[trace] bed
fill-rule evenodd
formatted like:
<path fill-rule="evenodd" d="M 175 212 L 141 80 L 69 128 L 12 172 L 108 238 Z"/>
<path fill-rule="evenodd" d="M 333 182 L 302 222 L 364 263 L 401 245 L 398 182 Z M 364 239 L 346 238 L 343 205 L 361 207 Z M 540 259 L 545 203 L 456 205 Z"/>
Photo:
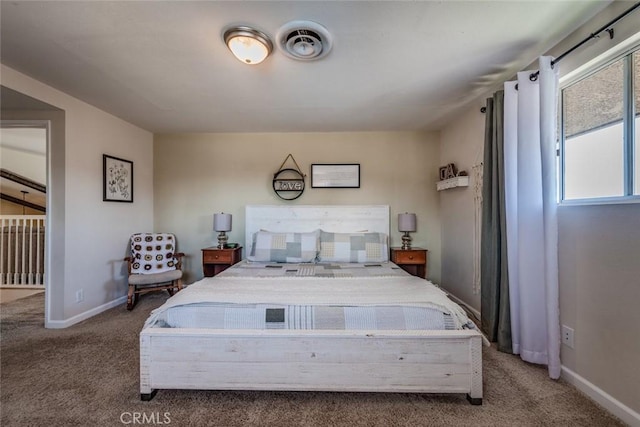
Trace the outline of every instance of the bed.
<path fill-rule="evenodd" d="M 339 247 L 343 235 L 372 236 L 389 236 L 389 207 L 385 205 L 366 206 L 247 206 L 245 221 L 246 245 L 248 259 L 216 276 L 192 284 L 152 312 L 140 334 L 140 391 L 142 400 L 150 400 L 159 389 L 330 391 L 351 392 L 464 393 L 472 404 L 482 404 L 482 337 L 459 306 L 449 300 L 445 294 L 425 280 L 410 275 L 388 260 L 388 248 L 380 242 L 367 243 L 367 252 L 348 251 L 346 261 Z M 318 253 L 314 263 L 306 259 L 310 246 L 303 243 L 295 255 L 278 253 L 260 250 L 263 239 L 280 237 L 283 232 L 294 235 L 297 243 L 318 235 Z"/>

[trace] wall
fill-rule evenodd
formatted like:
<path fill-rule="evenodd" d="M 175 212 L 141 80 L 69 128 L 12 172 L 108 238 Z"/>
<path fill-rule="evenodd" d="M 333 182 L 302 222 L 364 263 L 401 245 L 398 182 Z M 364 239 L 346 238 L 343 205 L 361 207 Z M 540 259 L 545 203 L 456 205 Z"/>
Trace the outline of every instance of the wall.
<path fill-rule="evenodd" d="M 476 183 L 471 169 L 482 162 L 485 116 L 480 111 L 480 106 L 475 106 L 465 111 L 453 125 L 441 130 L 441 148 L 440 165 L 455 163 L 458 169 L 468 171 L 470 178 L 469 187 L 460 187 L 439 192 L 442 236 L 442 287 L 476 311 L 480 312 L 480 294 L 473 291 L 474 264 L 474 226 L 475 222 L 474 187 Z"/>
<path fill-rule="evenodd" d="M 560 206 L 559 211 L 559 246 L 561 322 L 575 329 L 575 349 L 562 346 L 562 364 L 636 411 L 640 413 L 640 370 L 637 365 L 640 358 L 640 333 L 634 325 L 640 324 L 638 305 L 640 297 L 640 204 L 600 206 Z"/>
<path fill-rule="evenodd" d="M 429 249 L 428 277 L 438 283 L 440 279 L 440 237 L 439 200 L 435 189 L 439 160 L 439 138 L 437 133 L 390 132 L 371 133 L 278 133 L 256 134 L 176 134 L 156 135 L 154 147 L 154 214 L 156 231 L 170 231 L 176 233 L 180 250 L 188 254 L 185 266 L 187 284 L 202 277 L 201 249 L 217 243 L 217 234 L 212 229 L 213 213 L 222 211 L 233 214 L 233 229 L 229 234 L 229 242 L 244 242 L 244 206 L 250 204 L 389 204 L 391 217 L 390 232 L 391 245 L 401 245 L 401 234 L 397 230 L 397 214 L 405 211 L 417 213 L 418 231 L 412 234 L 413 245 Z M 357 189 L 310 189 L 310 163 L 361 163 L 361 187 Z M 272 177 L 290 152 L 306 175 L 306 190 L 298 200 L 287 202 L 279 199 L 272 189 Z M 294 166 L 289 159 L 287 167 Z"/>
<path fill-rule="evenodd" d="M 10 170 L 12 172 L 28 178 L 40 184 L 46 182 L 46 132 L 42 129 L 35 129 L 40 133 L 29 132 L 25 132 L 25 138 L 32 138 L 31 144 L 41 148 L 37 150 L 22 150 L 16 145 L 20 143 L 21 139 L 16 138 L 8 143 L 5 141 L 0 141 L 0 167 Z M 3 139 L 6 131 L 1 131 L 0 135 Z M 13 130 L 14 133 L 23 129 Z"/>
<path fill-rule="evenodd" d="M 630 424 L 640 425 L 640 370 L 637 363 L 640 358 L 640 334 L 634 325 L 640 324 L 640 310 L 636 307 L 640 297 L 640 264 L 637 259 L 640 252 L 640 204 L 601 206 L 560 206 L 559 211 L 559 273 L 561 322 L 575 329 L 575 349 L 562 345 L 563 377 L 571 382 Z M 467 294 L 471 284 L 460 283 L 468 281 L 468 272 L 456 275 L 446 265 L 466 265 L 472 252 L 468 239 L 458 237 L 454 230 L 471 228 L 468 215 L 451 216 L 450 212 L 457 206 L 472 206 L 473 192 L 468 191 L 458 194 L 441 196 L 441 206 L 443 253 L 443 284 L 478 309 L 480 301 Z M 441 160 L 466 166 L 468 162 L 482 146 L 484 135 L 484 118 L 477 120 L 475 114 L 490 94 L 486 94 L 474 107 L 442 129 Z M 587 44 L 559 64 L 561 77 L 637 33 L 638 12 L 615 25 L 615 40 L 604 36 Z M 632 6 L 630 2 L 614 2 L 601 13 L 551 50 L 552 56 L 560 54 Z M 535 64 L 527 69 L 536 69 Z"/>
<path fill-rule="evenodd" d="M 4 200 L 0 200 L 0 213 L 3 215 L 23 215 L 23 206 L 15 203 Z M 43 213 L 42 211 L 26 207 L 25 206 L 24 211 L 24 215 L 42 215 Z"/>
<path fill-rule="evenodd" d="M 46 319 L 48 327 L 65 327 L 121 302 L 126 292 L 126 267 L 122 261 L 127 252 L 128 238 L 134 232 L 153 229 L 153 138 L 152 134 L 35 80 L 2 64 L 0 81 L 3 86 L 64 110 L 64 138 L 58 147 L 48 153 L 50 170 L 47 184 L 51 191 L 48 202 L 64 203 L 63 212 L 52 224 L 49 231 L 52 240 L 63 242 L 63 251 L 51 251 L 50 261 L 57 266 L 63 266 L 63 272 L 50 279 L 47 291 L 51 306 Z M 134 204 L 102 202 L 102 153 L 134 161 Z M 21 119 L 19 111 L 3 111 L 3 118 Z M 84 301 L 76 304 L 76 291 L 83 289 Z M 50 185 L 52 180 L 62 180 L 58 187 Z M 50 160 L 63 153 L 62 162 Z M 35 112 L 29 118 L 44 114 Z"/>

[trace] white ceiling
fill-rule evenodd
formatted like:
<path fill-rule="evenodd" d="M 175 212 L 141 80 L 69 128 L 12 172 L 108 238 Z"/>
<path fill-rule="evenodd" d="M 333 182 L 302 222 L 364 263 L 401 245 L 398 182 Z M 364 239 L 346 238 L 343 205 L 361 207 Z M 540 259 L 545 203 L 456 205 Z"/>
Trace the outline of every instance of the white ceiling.
<path fill-rule="evenodd" d="M 435 130 L 458 112 L 515 74 L 607 5 L 609 1 L 311 1 L 233 1 L 124 1 L 106 2 L 86 1 L 50 2 L 1 1 L 1 59 L 2 63 L 152 132 L 278 132 Z M 222 31 L 231 24 L 249 24 L 274 37 L 284 23 L 301 19 L 315 21 L 325 26 L 333 36 L 334 48 L 323 60 L 302 63 L 286 57 L 277 49 L 262 65 L 246 66 L 234 58 L 222 41 Z"/>

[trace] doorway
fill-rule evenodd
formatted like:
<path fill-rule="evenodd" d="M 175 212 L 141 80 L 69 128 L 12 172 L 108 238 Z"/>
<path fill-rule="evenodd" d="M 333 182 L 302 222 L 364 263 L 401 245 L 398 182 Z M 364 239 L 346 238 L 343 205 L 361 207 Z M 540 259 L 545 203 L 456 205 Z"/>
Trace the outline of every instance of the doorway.
<path fill-rule="evenodd" d="M 66 168 L 65 163 L 66 139 L 65 134 L 66 122 L 65 111 L 57 107 L 0 84 L 0 128 L 4 126 L 40 127 L 47 129 L 46 164 L 46 203 L 44 287 L 45 291 L 44 324 L 46 328 L 60 328 L 64 319 L 64 302 L 66 243 L 65 206 L 66 202 L 65 189 Z"/>
<path fill-rule="evenodd" d="M 2 303 L 44 292 L 45 288 L 46 272 L 45 267 L 47 191 L 47 153 L 49 126 L 48 121 L 36 120 L 2 120 L 0 127 L 0 302 Z"/>

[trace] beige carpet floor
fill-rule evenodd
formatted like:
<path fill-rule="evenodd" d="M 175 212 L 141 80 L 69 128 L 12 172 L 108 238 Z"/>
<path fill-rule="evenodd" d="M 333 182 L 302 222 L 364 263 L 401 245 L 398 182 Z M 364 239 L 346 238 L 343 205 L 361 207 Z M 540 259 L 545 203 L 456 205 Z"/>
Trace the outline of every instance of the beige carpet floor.
<path fill-rule="evenodd" d="M 1 336 L 0 341 L 0 422 L 2 426 L 120 426 L 125 425 L 218 426 L 623 426 L 620 422 L 565 382 L 549 380 L 545 367 L 526 364 L 517 357 L 498 352 L 493 348 L 484 348 L 484 405 L 471 406 L 462 395 L 435 395 L 367 393 L 278 392 L 245 392 L 161 390 L 151 402 L 140 402 L 138 384 L 138 334 L 149 312 L 167 299 L 166 293 L 153 293 L 144 296 L 132 312 L 125 311 L 124 304 L 67 329 L 53 330 L 43 328 L 44 295 L 38 295 L 0 305 Z"/>

